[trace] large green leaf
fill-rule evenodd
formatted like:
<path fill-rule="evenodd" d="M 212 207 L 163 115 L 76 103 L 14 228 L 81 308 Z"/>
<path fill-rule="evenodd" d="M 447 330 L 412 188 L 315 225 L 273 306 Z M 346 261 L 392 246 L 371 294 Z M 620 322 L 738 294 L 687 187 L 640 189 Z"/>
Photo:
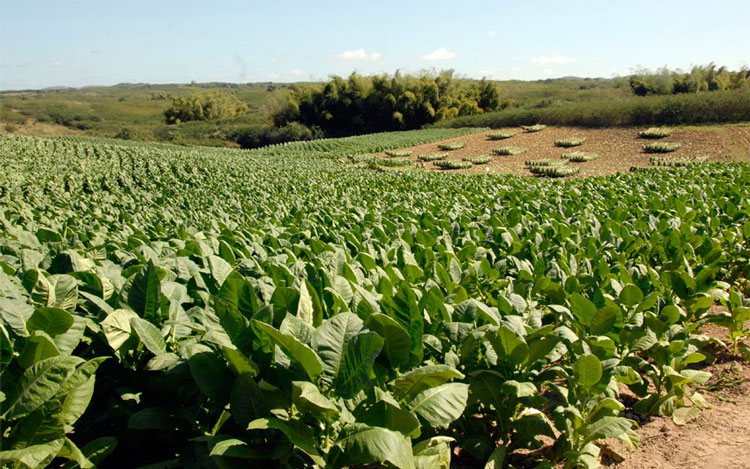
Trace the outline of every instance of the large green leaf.
<path fill-rule="evenodd" d="M 53 306 L 68 311 L 74 311 L 76 308 L 78 297 L 78 286 L 75 278 L 69 275 L 52 275 L 47 279 L 54 290 L 54 294 L 55 300 Z"/>
<path fill-rule="evenodd" d="M 62 405 L 62 414 L 66 428 L 72 428 L 74 424 L 83 414 L 87 408 L 93 396 L 95 383 L 95 376 L 91 376 L 87 382 L 82 385 L 75 388 L 64 397 Z"/>
<path fill-rule="evenodd" d="M 188 360 L 189 369 L 192 376 L 201 392 L 217 404 L 224 404 L 229 402 L 231 388 L 230 374 L 223 359 L 212 353 L 208 352 L 192 353 Z"/>
<path fill-rule="evenodd" d="M 500 326 L 495 334 L 488 334 L 488 338 L 499 358 L 503 359 L 513 366 L 521 365 L 528 357 L 529 348 L 525 341 L 519 338 L 512 330 L 505 326 Z"/>
<path fill-rule="evenodd" d="M 14 420 L 29 414 L 60 392 L 66 382 L 75 372 L 78 366 L 85 362 L 82 358 L 71 356 L 56 356 L 38 362 L 24 372 L 19 382 L 14 389 L 10 390 L 8 397 L 2 404 L 4 420 Z"/>
<path fill-rule="evenodd" d="M 30 333 L 38 330 L 44 332 L 53 337 L 66 332 L 74 324 L 74 316 L 60 308 L 52 308 L 42 307 L 35 309 L 33 313 L 26 323 L 26 327 Z"/>
<path fill-rule="evenodd" d="M 258 385 L 249 373 L 243 373 L 238 376 L 232 387 L 230 398 L 230 408 L 233 418 L 244 428 L 252 421 L 267 416 L 269 409 L 268 404 L 263 394 Z"/>
<path fill-rule="evenodd" d="M 362 332 L 349 341 L 346 347 L 341 367 L 333 382 L 334 388 L 339 395 L 345 398 L 351 398 L 355 396 L 370 379 L 373 365 L 383 346 L 384 339 L 374 332 Z"/>
<path fill-rule="evenodd" d="M 61 438 L 47 443 L 31 446 L 16 450 L 12 450 L 0 451 L 0 460 L 4 463 L 16 463 L 18 467 L 25 469 L 35 469 L 45 467 L 58 453 L 64 445 L 65 439 Z"/>
<path fill-rule="evenodd" d="M 593 317 L 595 316 L 597 309 L 595 305 L 588 299 L 578 293 L 574 293 L 569 297 L 570 305 L 570 309 L 573 314 L 578 320 L 582 324 L 585 326 L 589 326 Z"/>
<path fill-rule="evenodd" d="M 133 331 L 148 350 L 155 355 L 158 355 L 166 353 L 166 344 L 159 330 L 152 324 L 148 321 L 139 317 L 133 317 L 130 321 L 131 330 Z"/>
<path fill-rule="evenodd" d="M 378 313 L 374 313 L 369 316 L 367 320 L 367 327 L 384 338 L 384 342 L 383 351 L 392 368 L 396 368 L 408 362 L 411 348 L 411 338 L 408 332 L 395 320 L 384 314 Z"/>
<path fill-rule="evenodd" d="M 123 348 L 127 349 L 128 341 L 133 338 L 131 324 L 131 320 L 138 317 L 137 314 L 131 311 L 122 309 L 117 309 L 101 321 L 100 325 L 110 347 L 116 352 L 120 352 Z"/>
<path fill-rule="evenodd" d="M 62 410 L 62 406 L 59 400 L 53 399 L 48 401 L 31 413 L 20 419 L 12 429 L 7 441 L 3 446 L 12 449 L 20 449 L 25 447 L 44 444 L 65 437 L 65 424 Z"/>
<path fill-rule="evenodd" d="M 160 282 L 156 268 L 152 261 L 149 261 L 146 266 L 137 273 L 134 278 L 127 297 L 128 303 L 139 316 L 145 319 L 152 321 L 161 314 L 159 311 L 161 299 L 161 293 Z"/>
<path fill-rule="evenodd" d="M 452 367 L 447 365 L 426 365 L 415 369 L 396 378 L 393 382 L 394 395 L 399 399 L 409 400 L 424 390 L 439 386 L 453 379 L 463 379 L 464 375 L 459 371 Z"/>
<path fill-rule="evenodd" d="M 410 410 L 418 414 L 433 426 L 440 426 L 445 427 L 462 415 L 467 403 L 469 386 L 468 384 L 460 383 L 448 383 L 440 386 L 429 388 L 416 395 L 409 403 Z"/>
<path fill-rule="evenodd" d="M 400 469 L 413 469 L 414 465 L 410 438 L 399 433 L 384 428 L 372 427 L 362 424 L 350 424 L 343 428 L 335 445 L 335 450 L 333 454 L 334 466 L 337 467 L 364 464 L 377 463 L 385 461 Z"/>
<path fill-rule="evenodd" d="M 309 427 L 306 426 L 300 422 L 288 422 L 275 417 L 256 419 L 250 423 L 247 428 L 249 430 L 264 430 L 273 429 L 281 431 L 289 440 L 294 446 L 298 448 L 310 457 L 314 463 L 322 467 L 326 466 L 325 462 L 318 452 L 317 444 Z"/>
<path fill-rule="evenodd" d="M 323 371 L 323 363 L 317 354 L 309 347 L 291 335 L 283 333 L 268 324 L 256 320 L 252 320 L 252 324 L 256 329 L 265 334 L 291 359 L 302 367 L 307 375 L 311 380 L 315 380 L 320 376 Z"/>
<path fill-rule="evenodd" d="M 575 383 L 581 386 L 585 389 L 589 389 L 598 383 L 602 377 L 603 371 L 602 364 L 596 356 L 592 355 L 583 355 L 576 360 L 573 364 L 573 372 L 576 380 Z"/>
<path fill-rule="evenodd" d="M 333 420 L 339 414 L 339 410 L 331 400 L 325 397 L 315 385 L 309 382 L 301 381 L 294 381 L 292 391 L 292 400 L 299 410 L 306 412 L 310 412 L 324 419 Z"/>
<path fill-rule="evenodd" d="M 51 337 L 42 331 L 35 331 L 25 340 L 24 347 L 17 359 L 20 366 L 24 368 L 28 368 L 42 360 L 52 357 L 60 355 L 60 353 Z"/>
<path fill-rule="evenodd" d="M 345 352 L 349 343 L 355 336 L 361 332 L 364 326 L 362 320 L 355 314 L 346 312 L 338 314 L 322 323 L 316 330 L 312 338 L 312 347 L 321 359 L 323 367 L 323 379 L 330 382 L 339 374 L 342 366 Z"/>

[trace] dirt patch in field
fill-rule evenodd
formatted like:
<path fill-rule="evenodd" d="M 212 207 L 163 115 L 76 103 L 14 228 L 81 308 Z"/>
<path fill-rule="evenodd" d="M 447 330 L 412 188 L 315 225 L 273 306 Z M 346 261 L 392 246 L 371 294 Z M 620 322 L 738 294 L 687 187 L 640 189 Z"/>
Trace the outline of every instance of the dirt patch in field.
<path fill-rule="evenodd" d="M 468 144 L 462 149 L 450 151 L 447 159 L 460 161 L 464 157 L 483 155 L 493 155 L 493 148 L 508 146 L 523 147 L 529 149 L 525 153 L 511 156 L 494 156 L 490 163 L 462 170 L 449 170 L 455 172 L 531 175 L 524 162 L 545 159 L 559 160 L 564 152 L 579 150 L 598 154 L 599 158 L 593 161 L 568 164 L 580 168 L 577 177 L 629 172 L 631 167 L 649 167 L 652 158 L 707 156 L 709 161 L 750 161 L 750 126 L 713 126 L 708 127 L 674 128 L 671 136 L 657 140 L 646 140 L 638 137 L 638 131 L 645 128 L 588 129 L 565 127 L 550 127 L 538 132 L 525 132 L 519 128 L 496 129 L 492 132 L 518 132 L 511 138 L 500 140 L 489 140 L 484 132 L 473 134 L 438 142 L 410 147 L 413 153 L 410 158 L 418 168 L 429 170 L 444 171 L 430 162 L 423 163 L 417 159 L 417 155 L 441 152 L 437 144 L 464 141 Z M 651 154 L 643 152 L 643 144 L 655 142 L 678 142 L 682 146 L 676 151 L 664 154 Z M 554 145 L 555 140 L 582 136 L 587 140 L 580 146 L 569 148 L 561 148 Z M 379 153 L 374 156 L 385 158 L 385 153 Z"/>
<path fill-rule="evenodd" d="M 604 458 L 605 466 L 620 469 L 671 469 L 696 468 L 729 469 L 750 468 L 750 411 L 750 364 L 733 357 L 720 348 L 715 348 L 715 362 L 703 369 L 713 375 L 700 392 L 713 407 L 700 413 L 700 417 L 685 425 L 677 427 L 669 417 L 655 417 L 645 423 L 637 430 L 642 442 L 636 451 L 628 451 L 621 443 L 609 441 L 610 447 L 618 454 L 624 457 L 624 461 L 617 463 L 614 459 Z M 727 330 L 721 327 L 710 325 L 702 328 L 703 333 L 726 342 Z"/>

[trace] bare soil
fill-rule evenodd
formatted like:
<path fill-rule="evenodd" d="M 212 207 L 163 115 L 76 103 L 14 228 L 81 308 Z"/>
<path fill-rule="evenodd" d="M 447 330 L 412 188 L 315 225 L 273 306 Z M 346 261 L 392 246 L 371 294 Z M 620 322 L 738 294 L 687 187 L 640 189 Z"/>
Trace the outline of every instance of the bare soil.
<path fill-rule="evenodd" d="M 77 135 L 82 136 L 87 134 L 84 131 L 49 122 L 40 122 L 30 119 L 22 124 L 12 124 L 15 129 L 12 134 L 16 135 L 39 136 L 68 136 Z M 0 135 L 6 135 L 10 133 L 5 129 L 5 125 L 0 125 Z"/>
<path fill-rule="evenodd" d="M 599 158 L 593 161 L 569 164 L 580 168 L 580 172 L 574 177 L 580 177 L 629 172 L 631 167 L 649 167 L 651 158 L 709 156 L 708 161 L 750 161 L 750 126 L 729 126 L 677 127 L 669 137 L 656 140 L 638 138 L 638 132 L 646 128 L 623 128 L 589 129 L 566 127 L 550 127 L 538 132 L 526 132 L 519 128 L 496 129 L 492 132 L 518 132 L 514 137 L 502 140 L 489 140 L 485 131 L 443 141 L 406 148 L 413 151 L 411 158 L 419 169 L 443 171 L 430 162 L 421 163 L 416 155 L 440 152 L 437 144 L 461 141 L 467 142 L 466 147 L 449 152 L 448 160 L 460 160 L 464 157 L 483 155 L 493 155 L 493 148 L 508 146 L 526 147 L 528 151 L 519 155 L 507 156 L 495 155 L 490 163 L 462 170 L 449 170 L 453 172 L 509 174 L 532 176 L 525 164 L 526 160 L 559 159 L 564 152 L 579 150 L 598 154 Z M 676 151 L 664 154 L 651 154 L 643 152 L 643 144 L 655 142 L 679 142 L 682 146 Z M 570 148 L 561 148 L 554 145 L 555 140 L 571 137 L 586 137 L 586 142 L 579 146 Z M 385 153 L 379 153 L 374 156 L 386 158 Z"/>
<path fill-rule="evenodd" d="M 716 361 L 703 369 L 712 373 L 713 377 L 706 384 L 707 389 L 699 391 L 713 407 L 702 412 L 698 418 L 682 426 L 675 425 L 670 417 L 657 417 L 644 422 L 637 431 L 641 438 L 641 443 L 637 450 L 631 452 L 618 442 L 608 441 L 609 447 L 615 451 L 612 457 L 604 457 L 603 465 L 619 469 L 672 469 L 695 468 L 718 469 L 750 469 L 750 364 L 717 349 Z M 703 326 L 704 334 L 726 341 L 727 329 L 715 326 Z M 617 455 L 622 456 L 625 460 L 619 463 Z"/>

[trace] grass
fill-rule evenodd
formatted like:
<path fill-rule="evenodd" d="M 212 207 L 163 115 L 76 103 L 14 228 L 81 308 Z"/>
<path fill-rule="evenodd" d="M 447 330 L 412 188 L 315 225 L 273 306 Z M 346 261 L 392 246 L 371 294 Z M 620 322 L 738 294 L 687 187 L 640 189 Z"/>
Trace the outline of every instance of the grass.
<path fill-rule="evenodd" d="M 525 147 L 511 146 L 507 146 L 505 147 L 495 148 L 492 150 L 494 154 L 505 156 L 515 155 L 524 153 L 529 150 Z"/>
<path fill-rule="evenodd" d="M 567 102 L 557 106 L 541 108 L 509 108 L 502 111 L 462 117 L 439 122 L 433 126 L 442 127 L 479 127 L 502 128 L 539 123 L 551 125 L 591 127 L 642 126 L 665 126 L 690 124 L 742 122 L 750 121 L 750 89 L 742 90 L 716 91 L 688 94 L 643 97 L 623 95 L 619 96 L 602 96 L 601 99 L 582 102 Z"/>
<path fill-rule="evenodd" d="M 644 152 L 649 153 L 666 153 L 675 151 L 681 147 L 681 144 L 676 142 L 657 142 L 653 143 L 645 144 L 643 147 Z"/>
<path fill-rule="evenodd" d="M 572 137 L 568 138 L 555 140 L 554 145 L 560 147 L 573 147 L 582 145 L 586 141 L 586 137 Z"/>

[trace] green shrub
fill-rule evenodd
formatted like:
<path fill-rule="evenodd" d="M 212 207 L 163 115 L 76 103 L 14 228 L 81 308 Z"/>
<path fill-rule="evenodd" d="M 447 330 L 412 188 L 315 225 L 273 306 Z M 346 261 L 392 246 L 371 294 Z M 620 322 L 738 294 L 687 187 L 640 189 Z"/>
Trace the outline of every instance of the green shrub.
<path fill-rule="evenodd" d="M 650 164 L 654 166 L 681 167 L 685 167 L 704 162 L 710 157 L 706 156 L 682 156 L 676 157 L 650 157 Z"/>
<path fill-rule="evenodd" d="M 675 151 L 681 147 L 681 144 L 676 142 L 656 142 L 643 145 L 644 152 L 649 153 L 664 153 L 671 152 Z"/>
<path fill-rule="evenodd" d="M 18 129 L 15 125 L 11 124 L 5 124 L 4 128 L 6 132 L 11 133 L 12 133 L 18 130 Z"/>
<path fill-rule="evenodd" d="M 377 158 L 370 161 L 370 164 L 374 166 L 393 167 L 397 167 L 410 166 L 413 164 L 411 160 L 407 158 L 389 158 L 387 159 Z"/>
<path fill-rule="evenodd" d="M 173 98 L 171 107 L 164 112 L 166 123 L 171 124 L 190 121 L 210 120 L 222 118 L 227 118 L 241 115 L 247 112 L 248 106 L 233 93 L 217 90 L 215 91 L 204 91 L 185 97 L 181 97 Z"/>
<path fill-rule="evenodd" d="M 525 165 L 529 167 L 536 167 L 540 166 L 542 167 L 563 166 L 567 165 L 568 161 L 566 160 L 542 159 L 537 160 L 529 160 L 525 161 Z"/>
<path fill-rule="evenodd" d="M 505 147 L 495 148 L 492 150 L 495 154 L 504 156 L 521 154 L 527 151 L 527 148 L 523 147 L 513 146 L 507 146 Z"/>

